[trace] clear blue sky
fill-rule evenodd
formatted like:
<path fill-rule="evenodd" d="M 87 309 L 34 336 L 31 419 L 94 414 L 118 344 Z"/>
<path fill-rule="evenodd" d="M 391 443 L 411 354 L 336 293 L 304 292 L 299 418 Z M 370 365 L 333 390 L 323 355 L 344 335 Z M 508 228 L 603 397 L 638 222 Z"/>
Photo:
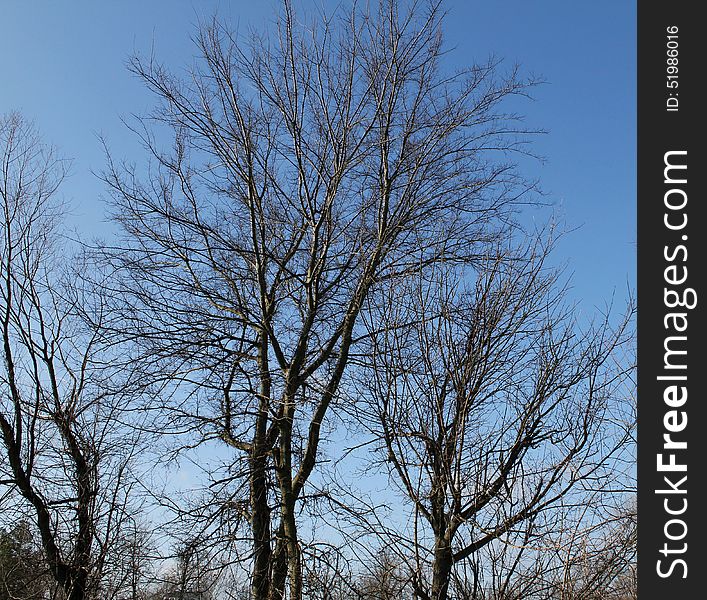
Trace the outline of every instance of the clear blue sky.
<path fill-rule="evenodd" d="M 550 133 L 536 140 L 535 150 L 548 160 L 544 163 L 526 163 L 527 174 L 539 177 L 545 190 L 560 209 L 568 225 L 581 227 L 566 239 L 559 251 L 570 258 L 575 284 L 573 295 L 597 306 L 616 288 L 620 298 L 635 280 L 636 201 L 635 124 L 635 1 L 570 2 L 557 0 L 448 1 L 447 43 L 455 48 L 453 60 L 459 63 L 485 59 L 490 53 L 521 64 L 524 71 L 541 75 L 548 83 L 535 91 L 536 101 L 524 106 L 528 126 L 546 129 Z M 194 52 L 190 38 L 199 19 L 217 12 L 242 28 L 269 24 L 277 1 L 151 0 L 33 0 L 0 0 L 0 114 L 15 109 L 34 121 L 45 138 L 73 160 L 72 174 L 63 191 L 75 208 L 72 221 L 90 237 L 90 230 L 103 231 L 103 185 L 91 174 L 104 166 L 98 134 L 104 134 L 117 155 L 129 157 L 137 147 L 119 117 L 149 111 L 153 99 L 125 68 L 126 59 L 135 51 L 146 53 L 154 46 L 157 57 L 176 68 L 190 63 Z M 311 0 L 298 0 L 303 6 L 312 5 Z"/>

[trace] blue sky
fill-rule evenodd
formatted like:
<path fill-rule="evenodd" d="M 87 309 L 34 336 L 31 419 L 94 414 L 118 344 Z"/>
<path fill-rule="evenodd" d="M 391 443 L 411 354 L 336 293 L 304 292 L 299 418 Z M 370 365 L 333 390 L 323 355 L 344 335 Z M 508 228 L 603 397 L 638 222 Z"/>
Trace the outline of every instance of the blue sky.
<path fill-rule="evenodd" d="M 535 101 L 522 106 L 529 127 L 546 129 L 549 133 L 537 139 L 533 149 L 547 161 L 523 163 L 528 176 L 537 177 L 569 227 L 579 228 L 565 239 L 558 252 L 570 260 L 569 268 L 574 274 L 573 296 L 584 301 L 584 307 L 601 306 L 614 289 L 622 299 L 628 286 L 635 286 L 636 195 L 635 130 L 635 2 L 598 1 L 587 3 L 552 0 L 456 1 L 447 2 L 446 42 L 455 49 L 450 59 L 459 64 L 484 60 L 490 53 L 521 65 L 524 72 L 540 75 L 547 83 L 536 90 Z M 189 64 L 195 52 L 190 39 L 197 21 L 215 12 L 243 28 L 271 23 L 276 1 L 153 0 L 53 1 L 1 0 L 0 5 L 0 114 L 15 109 L 34 121 L 44 137 L 73 161 L 72 174 L 62 190 L 74 207 L 70 221 L 87 236 L 107 231 L 104 221 L 103 186 L 92 173 L 102 170 L 104 158 L 97 135 L 104 134 L 116 155 L 137 158 L 135 141 L 119 117 L 148 112 L 154 100 L 124 66 L 131 53 L 155 51 L 157 57 L 177 69 Z M 312 6 L 311 0 L 299 0 L 302 5 Z"/>

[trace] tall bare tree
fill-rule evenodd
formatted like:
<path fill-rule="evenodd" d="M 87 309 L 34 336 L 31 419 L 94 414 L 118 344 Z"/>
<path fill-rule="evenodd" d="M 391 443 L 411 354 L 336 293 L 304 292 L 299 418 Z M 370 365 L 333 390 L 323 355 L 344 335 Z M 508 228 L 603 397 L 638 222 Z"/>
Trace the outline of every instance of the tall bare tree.
<path fill-rule="evenodd" d="M 370 362 L 360 389 L 367 389 L 370 400 L 362 412 L 379 441 L 378 448 L 389 473 L 412 505 L 418 550 L 416 596 L 429 600 L 446 600 L 455 564 L 462 563 L 496 540 L 522 545 L 581 525 L 568 518 L 569 511 L 590 501 L 614 502 L 617 467 L 630 449 L 631 433 L 614 419 L 631 400 L 625 383 L 633 365 L 624 361 L 623 351 L 631 345 L 630 314 L 612 328 L 607 316 L 582 329 L 555 272 L 546 264 L 551 244 L 541 239 L 520 253 L 501 246 L 470 274 L 443 266 L 429 277 L 423 276 L 403 293 L 393 286 L 381 298 L 369 321 L 371 346 L 360 359 Z M 533 524 L 532 536 L 524 538 L 524 528 Z"/>
<path fill-rule="evenodd" d="M 104 178 L 112 191 L 116 219 L 124 231 L 123 241 L 105 252 L 115 270 L 108 289 L 115 300 L 112 326 L 140 349 L 136 355 L 155 378 L 178 383 L 179 391 L 160 407 L 174 429 L 194 433 L 198 443 L 220 440 L 234 450 L 233 469 L 219 481 L 241 482 L 243 493 L 223 504 L 230 509 L 247 501 L 244 512 L 251 531 L 252 597 L 256 600 L 283 598 L 286 580 L 291 600 L 302 597 L 302 570 L 297 508 L 317 461 L 325 419 L 338 400 L 352 352 L 366 333 L 359 327 L 368 296 L 377 285 L 413 277 L 438 263 L 470 263 L 484 253 L 484 246 L 507 231 L 517 201 L 529 189 L 515 174 L 509 156 L 524 149 L 525 135 L 514 114 L 501 109 L 506 98 L 525 94 L 533 82 L 521 80 L 514 69 L 504 74 L 496 60 L 451 73 L 442 68 L 441 12 L 438 1 L 401 3 L 386 0 L 330 15 L 319 14 L 310 25 L 286 1 L 272 36 L 238 37 L 217 21 L 201 28 L 197 40 L 200 57 L 188 78 L 177 78 L 152 58 L 132 60 L 132 69 L 161 100 L 154 114 L 134 127 L 152 158 L 149 169 L 111 161 Z"/>
<path fill-rule="evenodd" d="M 0 368 L 0 431 L 3 451 L 0 460 L 1 503 L 4 518 L 10 519 L 28 515 L 39 533 L 47 567 L 68 600 L 82 600 L 99 589 L 102 569 L 128 516 L 127 505 L 129 455 L 138 448 L 132 436 L 120 428 L 121 402 L 125 401 L 124 389 L 111 377 L 116 374 L 106 363 L 96 363 L 100 354 L 94 333 L 83 329 L 77 317 L 77 307 L 87 308 L 89 300 L 61 283 L 61 242 L 57 228 L 62 209 L 56 193 L 66 171 L 66 163 L 56 157 L 52 149 L 42 144 L 34 128 L 16 113 L 0 118 L 0 207 L 2 214 L 0 241 L 0 335 L 2 339 L 2 364 Z"/>

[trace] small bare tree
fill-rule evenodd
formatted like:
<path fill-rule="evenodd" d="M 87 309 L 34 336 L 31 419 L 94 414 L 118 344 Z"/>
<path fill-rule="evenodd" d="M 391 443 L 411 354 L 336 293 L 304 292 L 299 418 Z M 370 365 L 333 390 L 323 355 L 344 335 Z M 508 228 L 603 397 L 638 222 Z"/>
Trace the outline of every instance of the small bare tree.
<path fill-rule="evenodd" d="M 526 94 L 532 82 L 521 80 L 514 69 L 503 76 L 496 60 L 450 74 L 443 70 L 440 3 L 384 1 L 371 5 L 355 4 L 349 13 L 321 14 L 310 27 L 285 3 L 273 37 L 238 37 L 217 21 L 201 29 L 197 41 L 201 57 L 188 79 L 176 78 L 152 59 L 134 59 L 132 69 L 162 101 L 155 113 L 135 128 L 153 160 L 148 170 L 111 162 L 104 177 L 112 192 L 116 218 L 125 233 L 123 242 L 105 252 L 115 271 L 108 290 L 115 301 L 113 327 L 134 345 L 148 375 L 180 385 L 176 394 L 155 408 L 165 418 L 164 431 L 192 433 L 189 446 L 220 440 L 235 453 L 227 473 L 213 478 L 215 488 L 227 482 L 244 491 L 227 503 L 242 506 L 250 529 L 253 600 L 282 599 L 288 581 L 290 600 L 302 597 L 302 556 L 297 517 L 306 486 L 316 466 L 328 414 L 338 402 L 352 352 L 365 334 L 360 324 L 368 295 L 383 283 L 415 278 L 437 263 L 471 263 L 508 228 L 515 203 L 528 188 L 515 174 L 508 155 L 523 148 L 527 132 L 517 125 L 517 116 L 500 109 L 505 98 Z"/>
<path fill-rule="evenodd" d="M 582 331 L 558 281 L 558 273 L 546 266 L 550 246 L 539 240 L 522 253 L 499 247 L 474 273 L 442 268 L 412 284 L 403 294 L 398 286 L 380 297 L 379 304 L 369 323 L 371 347 L 360 359 L 370 363 L 359 389 L 367 389 L 370 402 L 362 412 L 379 440 L 379 450 L 390 475 L 413 506 L 417 551 L 416 596 L 427 600 L 446 600 L 455 565 L 469 559 L 496 540 L 522 545 L 578 525 L 561 521 L 571 509 L 589 501 L 608 501 L 615 473 L 612 469 L 624 455 L 631 434 L 613 421 L 616 408 L 628 399 L 622 386 L 632 365 L 623 363 L 622 350 L 630 343 L 629 316 L 613 330 L 606 318 Z M 533 523 L 533 536 L 524 539 L 524 528 Z"/>
<path fill-rule="evenodd" d="M 33 535 L 32 529 L 27 521 L 20 520 L 6 529 L 0 527 L 0 600 L 45 600 L 50 589 L 51 579 L 48 574 L 40 547 Z"/>
<path fill-rule="evenodd" d="M 121 402 L 125 401 L 124 391 L 109 365 L 95 363 L 100 354 L 94 333 L 84 330 L 76 316 L 79 303 L 84 309 L 90 301 L 62 284 L 60 276 L 60 247 L 57 227 L 62 208 L 55 195 L 65 173 L 65 163 L 40 141 L 33 127 L 16 113 L 0 118 L 0 209 L 2 213 L 0 240 L 0 327 L 2 363 L 0 370 L 0 430 L 3 451 L 0 460 L 0 483 L 4 492 L 1 498 L 4 517 L 29 515 L 40 536 L 46 565 L 67 600 L 82 600 L 99 589 L 101 572 L 129 515 L 127 509 L 127 467 L 130 454 L 138 449 L 132 436 L 120 427 Z"/>

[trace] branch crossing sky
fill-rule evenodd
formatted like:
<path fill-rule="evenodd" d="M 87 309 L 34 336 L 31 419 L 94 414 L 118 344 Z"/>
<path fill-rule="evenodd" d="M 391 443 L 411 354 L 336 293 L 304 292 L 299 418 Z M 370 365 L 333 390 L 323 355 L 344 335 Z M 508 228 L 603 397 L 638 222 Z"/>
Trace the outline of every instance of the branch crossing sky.
<path fill-rule="evenodd" d="M 636 65 L 635 1 L 568 2 L 559 0 L 486 2 L 457 0 L 446 3 L 449 10 L 445 31 L 447 44 L 454 48 L 449 59 L 458 64 L 483 61 L 491 54 L 504 58 L 507 64 L 520 63 L 522 72 L 538 75 L 548 82 L 535 91 L 535 101 L 521 105 L 528 127 L 545 129 L 549 133 L 535 140 L 534 151 L 546 158 L 545 162 L 523 161 L 523 169 L 530 177 L 537 177 L 569 229 L 578 228 L 562 242 L 557 255 L 569 259 L 569 271 L 574 273 L 573 295 L 591 313 L 594 306 L 602 307 L 614 291 L 620 300 L 635 286 L 636 196 L 636 127 L 635 123 Z M 115 155 L 140 161 L 137 143 L 120 118 L 148 112 L 154 100 L 124 66 L 131 53 L 149 54 L 153 49 L 157 58 L 178 71 L 192 63 L 196 49 L 191 41 L 197 23 L 216 13 L 245 32 L 249 27 L 261 28 L 271 25 L 278 2 L 194 0 L 19 1 L 3 0 L 0 4 L 0 114 L 16 109 L 35 122 L 45 140 L 74 162 L 63 192 L 74 208 L 69 222 L 86 237 L 110 231 L 104 221 L 103 185 L 92 173 L 100 172 L 105 163 L 99 135 L 104 135 Z M 336 5 L 331 0 L 299 1 L 302 6 Z"/>

